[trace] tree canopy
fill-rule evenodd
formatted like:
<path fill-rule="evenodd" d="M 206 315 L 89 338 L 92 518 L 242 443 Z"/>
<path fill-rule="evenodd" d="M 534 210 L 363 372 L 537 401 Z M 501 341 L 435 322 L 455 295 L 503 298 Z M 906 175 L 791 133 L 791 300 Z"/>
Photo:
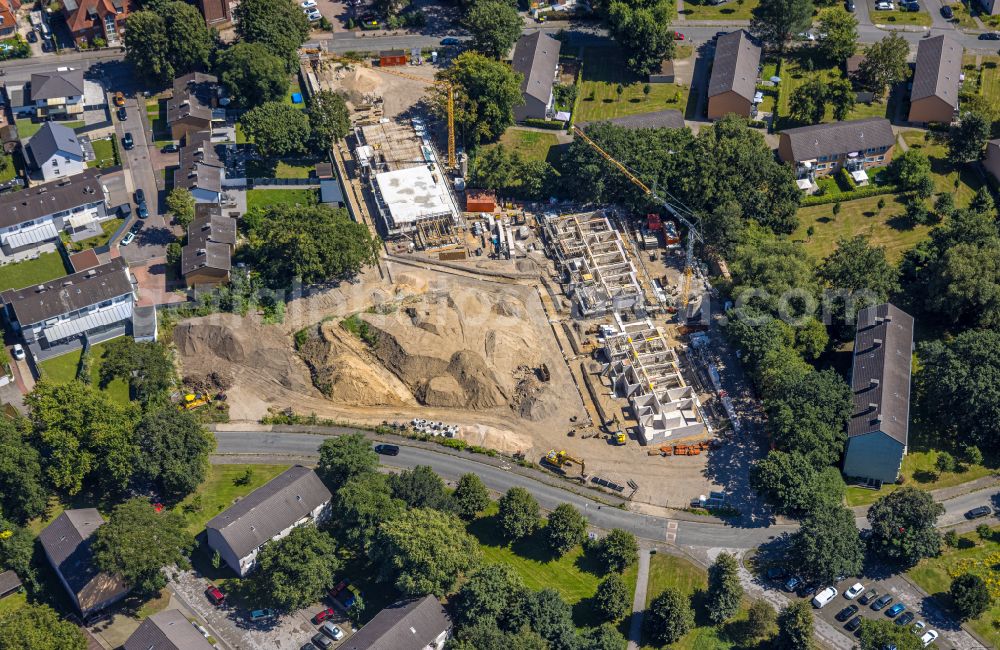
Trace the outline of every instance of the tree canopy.
<path fill-rule="evenodd" d="M 694 614 L 689 601 L 681 592 L 673 587 L 669 587 L 653 599 L 645 614 L 643 623 L 649 639 L 654 643 L 660 646 L 671 644 L 677 641 L 691 630 L 694 625 Z"/>
<path fill-rule="evenodd" d="M 350 479 L 362 475 L 375 472 L 379 465 L 379 459 L 369 440 L 361 433 L 353 433 L 324 440 L 319 449 L 319 459 L 316 471 L 330 491 L 335 492 Z"/>
<path fill-rule="evenodd" d="M 14 419 L 0 418 L 0 512 L 21 525 L 43 513 L 47 504 L 48 491 L 45 487 L 40 455 L 29 441 L 30 430 L 27 421 L 21 418 Z"/>
<path fill-rule="evenodd" d="M 676 6 L 668 0 L 616 0 L 610 3 L 607 13 L 607 23 L 610 34 L 625 52 L 627 64 L 632 73 L 642 78 L 659 69 L 663 60 L 673 58 L 674 50 L 674 31 L 671 25 L 673 18 L 676 14 Z"/>
<path fill-rule="evenodd" d="M 195 201 L 190 191 L 184 187 L 174 187 L 166 197 L 166 204 L 169 211 L 173 215 L 175 220 L 181 227 L 186 228 L 193 220 L 195 216 Z"/>
<path fill-rule="evenodd" d="M 456 57 L 449 69 L 438 73 L 438 78 L 451 82 L 454 90 L 454 118 L 458 134 L 469 146 L 495 140 L 514 122 L 513 108 L 523 103 L 520 88 L 522 76 L 504 62 L 496 61 L 475 52 L 467 51 Z M 439 88 L 435 104 L 442 117 L 446 111 L 446 91 Z"/>
<path fill-rule="evenodd" d="M 464 519 L 472 519 L 489 505 L 490 501 L 489 493 L 481 478 L 476 474 L 468 473 L 461 476 L 451 496 L 454 512 Z"/>
<path fill-rule="evenodd" d="M 739 565 L 736 557 L 723 551 L 709 568 L 708 583 L 708 616 L 713 623 L 720 624 L 734 617 L 739 611 L 744 591 L 740 581 L 739 572 Z"/>
<path fill-rule="evenodd" d="M 807 599 L 794 602 L 783 609 L 778 616 L 778 633 L 774 641 L 774 647 L 783 650 L 810 650 L 814 647 L 813 636 L 813 616 L 812 607 Z"/>
<path fill-rule="evenodd" d="M 959 615 L 962 620 L 968 620 L 977 618 L 985 612 L 992 605 L 992 597 L 985 581 L 977 574 L 964 573 L 953 579 L 949 589 L 953 608 Z"/>
<path fill-rule="evenodd" d="M 611 622 L 617 622 L 632 610 L 632 595 L 619 573 L 610 573 L 599 583 L 594 598 L 597 613 L 605 620 Z"/>
<path fill-rule="evenodd" d="M 273 54 L 284 61 L 287 75 L 298 67 L 298 49 L 308 37 L 310 29 L 308 20 L 297 3 L 290 0 L 249 0 L 238 4 L 234 12 L 234 19 L 237 35 L 245 42 L 262 44 Z"/>
<path fill-rule="evenodd" d="M 390 477 L 390 484 L 394 498 L 400 499 L 411 508 L 430 508 L 441 509 L 446 508 L 449 504 L 448 494 L 446 492 L 444 482 L 429 466 L 420 465 L 411 470 L 406 470 Z"/>
<path fill-rule="evenodd" d="M 821 35 L 818 46 L 820 51 L 829 61 L 836 62 L 844 61 L 855 53 L 858 37 L 858 21 L 854 14 L 848 12 L 841 6 L 823 8 L 819 13 L 817 30 Z"/>
<path fill-rule="evenodd" d="M 341 542 L 363 549 L 376 533 L 381 523 L 405 512 L 405 505 L 400 499 L 393 499 L 388 477 L 373 471 L 369 471 L 354 475 L 344 481 L 334 493 L 333 504 L 337 517 L 332 520 L 331 525 L 337 530 L 338 538 Z"/>
<path fill-rule="evenodd" d="M 252 592 L 256 602 L 284 613 L 304 608 L 322 599 L 326 591 L 334 582 L 334 578 L 342 565 L 336 554 L 336 545 L 330 536 L 313 526 L 306 525 L 294 528 L 286 537 L 266 543 L 257 556 L 257 566 L 250 579 Z"/>
<path fill-rule="evenodd" d="M 879 98 L 883 96 L 887 88 L 907 78 L 909 71 L 907 60 L 909 53 L 909 45 L 903 37 L 896 33 L 892 33 L 866 49 L 865 57 L 859 66 L 858 77 L 864 87 L 871 91 Z"/>
<path fill-rule="evenodd" d="M 787 42 L 795 34 L 808 30 L 811 25 L 814 8 L 812 0 L 764 0 L 753 10 L 753 17 L 750 24 L 750 32 L 756 36 L 767 46 L 774 49 L 783 50 Z"/>
<path fill-rule="evenodd" d="M 215 450 L 215 437 L 205 429 L 191 413 L 179 410 L 172 405 L 167 405 L 144 414 L 135 431 L 135 439 L 139 449 L 137 472 L 143 480 L 155 486 L 156 492 L 167 502 L 176 503 L 195 490 L 206 477 L 209 465 L 209 454 Z"/>
<path fill-rule="evenodd" d="M 121 379 L 129 385 L 130 393 L 133 398 L 145 404 L 155 400 L 162 400 L 174 385 L 176 378 L 175 370 L 169 349 L 161 342 L 137 343 L 130 337 L 119 337 L 105 344 L 100 367 L 99 386 L 104 390 L 114 379 Z"/>
<path fill-rule="evenodd" d="M 324 153 L 328 151 L 335 142 L 345 137 L 350 131 L 350 116 L 344 99 L 340 94 L 325 90 L 321 90 L 310 97 L 307 109 L 308 120 L 311 133 L 310 147 L 315 151 Z"/>
<path fill-rule="evenodd" d="M 523 27 L 523 20 L 516 7 L 506 0 L 480 0 L 470 7 L 462 22 L 472 35 L 472 46 L 474 50 L 486 56 L 496 59 L 501 59 L 507 56 L 514 44 L 521 35 Z"/>
<path fill-rule="evenodd" d="M 981 114 L 973 111 L 963 111 L 959 125 L 951 131 L 948 144 L 948 155 L 950 160 L 955 163 L 968 163 L 980 160 L 986 147 L 986 143 L 991 134 L 992 123 Z"/>
<path fill-rule="evenodd" d="M 532 495 L 526 489 L 519 487 L 512 487 L 498 501 L 498 521 L 505 538 L 514 541 L 530 536 L 539 526 L 539 505 Z"/>
<path fill-rule="evenodd" d="M 562 555 L 585 541 L 587 524 L 586 519 L 572 504 L 562 503 L 549 515 L 544 531 L 549 548 L 558 555 Z"/>
<path fill-rule="evenodd" d="M 518 629 L 524 622 L 522 613 L 528 593 L 521 577 L 509 564 L 486 564 L 474 573 L 461 587 L 453 600 L 457 614 L 457 623 L 463 627 L 485 622 L 495 625 L 504 630 Z"/>
<path fill-rule="evenodd" d="M 22 607 L 10 609 L 0 614 L 0 650 L 86 650 L 87 642 L 81 630 L 75 624 L 63 619 L 48 605 L 40 604 L 27 604 Z"/>
<path fill-rule="evenodd" d="M 898 650 L 918 650 L 923 647 L 918 637 L 910 632 L 907 626 L 894 625 L 892 621 L 863 618 L 859 632 L 860 646 L 861 650 L 883 650 L 890 647 L 894 647 Z"/>
<path fill-rule="evenodd" d="M 634 534 L 619 528 L 613 528 L 596 543 L 596 551 L 599 562 L 609 571 L 621 571 L 638 561 L 638 543 Z"/>
<path fill-rule="evenodd" d="M 159 85 L 190 72 L 206 68 L 215 46 L 215 40 L 202 15 L 195 6 L 179 0 L 170 0 L 131 14 L 127 17 L 124 39 L 127 60 L 141 77 L 152 84 Z"/>
<path fill-rule="evenodd" d="M 886 559 L 907 567 L 915 565 L 922 558 L 935 556 L 940 552 L 941 536 L 935 527 L 937 519 L 944 511 L 944 507 L 933 499 L 931 494 L 909 486 L 905 486 L 880 498 L 869 509 L 867 518 L 871 525 L 872 533 L 869 543 L 870 548 Z"/>
<path fill-rule="evenodd" d="M 838 502 L 843 498 L 846 489 L 837 469 L 831 466 L 818 471 L 807 458 L 797 453 L 788 453 L 775 450 L 752 466 L 750 476 L 751 486 L 760 493 L 782 513 L 794 516 L 802 516 L 816 509 L 820 504 Z"/>
<path fill-rule="evenodd" d="M 262 154 L 268 157 L 284 157 L 292 155 L 300 155 L 306 153 L 311 133 L 309 117 L 305 112 L 292 105 L 279 101 L 269 101 L 253 108 L 242 116 L 240 122 L 248 138 L 252 140 Z"/>
<path fill-rule="evenodd" d="M 839 576 L 860 574 L 863 562 L 864 548 L 855 521 L 853 512 L 838 503 L 824 503 L 807 514 L 798 531 L 792 535 L 790 551 L 791 564 L 804 576 L 825 584 L 832 583 Z"/>
<path fill-rule="evenodd" d="M 280 100 L 289 89 L 289 78 L 283 59 L 271 52 L 265 45 L 258 43 L 238 42 L 219 53 L 217 64 L 220 80 L 233 102 L 244 108 L 251 108 L 272 101 Z"/>

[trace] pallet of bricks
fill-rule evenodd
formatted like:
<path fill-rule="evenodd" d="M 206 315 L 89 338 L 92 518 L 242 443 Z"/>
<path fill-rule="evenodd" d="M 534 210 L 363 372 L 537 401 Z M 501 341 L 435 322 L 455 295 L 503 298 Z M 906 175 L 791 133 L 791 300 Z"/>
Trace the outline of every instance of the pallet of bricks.
<path fill-rule="evenodd" d="M 707 440 L 690 445 L 682 444 L 661 446 L 659 449 L 646 451 L 648 456 L 687 456 L 698 455 L 709 449 L 710 444 Z"/>

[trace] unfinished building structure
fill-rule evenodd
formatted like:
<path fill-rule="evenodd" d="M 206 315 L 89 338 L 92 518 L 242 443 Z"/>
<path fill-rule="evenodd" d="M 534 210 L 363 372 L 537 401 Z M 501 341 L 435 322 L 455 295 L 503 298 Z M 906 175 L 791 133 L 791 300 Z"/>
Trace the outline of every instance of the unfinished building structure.
<path fill-rule="evenodd" d="M 637 423 L 637 434 L 640 442 L 647 445 L 664 442 L 670 442 L 702 436 L 706 431 L 700 404 L 693 388 L 684 383 L 676 353 L 652 322 L 646 320 L 624 323 L 619 315 L 615 314 L 617 332 L 606 336 L 604 351 L 607 363 L 601 374 L 608 379 L 617 397 L 627 399 Z"/>
<path fill-rule="evenodd" d="M 461 213 L 451 188 L 449 179 L 442 169 L 437 155 L 425 134 L 423 123 L 416 118 L 407 123 L 387 121 L 354 128 L 355 144 L 354 155 L 359 175 L 366 180 L 376 203 L 378 216 L 387 237 L 410 237 L 419 248 L 453 243 L 455 229 L 460 224 Z"/>
<path fill-rule="evenodd" d="M 543 231 L 548 248 L 565 278 L 567 295 L 573 300 L 574 314 L 581 318 L 597 317 L 616 311 L 642 308 L 645 303 L 643 292 L 637 278 L 637 273 L 627 254 L 625 245 L 618 231 L 614 229 L 603 210 L 591 213 L 559 215 L 555 213 L 543 215 Z"/>

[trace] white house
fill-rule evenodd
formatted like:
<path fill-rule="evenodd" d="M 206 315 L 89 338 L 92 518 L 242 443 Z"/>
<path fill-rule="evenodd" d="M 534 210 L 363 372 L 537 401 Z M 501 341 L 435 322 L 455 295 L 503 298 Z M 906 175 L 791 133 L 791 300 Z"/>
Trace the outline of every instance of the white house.
<path fill-rule="evenodd" d="M 82 69 L 73 69 L 62 67 L 52 72 L 32 74 L 29 82 L 23 85 L 11 84 L 6 85 L 6 92 L 12 112 L 18 117 L 35 117 L 39 119 L 82 119 L 85 102 L 85 88 Z"/>
<path fill-rule="evenodd" d="M 286 537 L 295 527 L 320 521 L 324 518 L 332 495 L 316 474 L 307 467 L 295 465 L 209 521 L 206 527 L 208 546 L 218 552 L 225 563 L 242 578 L 254 567 L 258 552 L 268 542 Z"/>
<path fill-rule="evenodd" d="M 74 131 L 60 123 L 51 121 L 45 123 L 42 127 L 30 140 L 27 146 L 27 153 L 33 167 L 39 170 L 44 180 L 49 181 L 82 173 L 87 169 L 86 158 L 82 147 Z"/>

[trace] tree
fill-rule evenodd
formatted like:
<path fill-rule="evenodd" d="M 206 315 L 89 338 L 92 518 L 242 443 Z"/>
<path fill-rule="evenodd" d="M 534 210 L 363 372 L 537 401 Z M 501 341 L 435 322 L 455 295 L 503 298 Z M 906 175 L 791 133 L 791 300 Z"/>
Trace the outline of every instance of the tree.
<path fill-rule="evenodd" d="M 305 112 L 289 104 L 282 102 L 272 101 L 260 105 L 250 110 L 241 117 L 240 122 L 247 137 L 253 141 L 261 152 L 268 157 L 283 157 L 305 153 L 310 136 L 310 125 L 309 118 Z"/>
<path fill-rule="evenodd" d="M 626 644 L 626 640 L 613 624 L 606 623 L 600 626 L 587 629 L 582 635 L 582 646 L 588 650 L 621 650 Z"/>
<path fill-rule="evenodd" d="M 139 447 L 138 472 L 144 480 L 154 485 L 157 493 L 167 502 L 176 503 L 195 490 L 206 477 L 209 464 L 209 456 L 215 449 L 215 438 L 197 420 L 192 414 L 179 410 L 170 404 L 144 414 L 135 431 L 136 443 Z"/>
<path fill-rule="evenodd" d="M 518 573 L 507 564 L 487 564 L 475 572 L 461 587 L 453 600 L 456 613 L 456 623 L 462 628 L 482 623 L 489 623 L 506 630 L 517 629 L 523 622 L 521 612 L 529 593 Z"/>
<path fill-rule="evenodd" d="M 609 573 L 598 585 L 594 598 L 597 613 L 605 620 L 611 622 L 616 622 L 620 620 L 631 611 L 632 602 L 632 596 L 621 577 L 619 573 Z"/>
<path fill-rule="evenodd" d="M 381 242 L 375 238 L 364 224 L 354 222 L 344 209 L 334 209 L 324 205 L 272 205 L 249 213 L 244 218 L 249 240 L 248 256 L 262 272 L 262 276 L 271 286 L 286 287 L 297 277 L 305 284 L 312 284 L 355 276 L 362 268 L 376 263 Z"/>
<path fill-rule="evenodd" d="M 846 120 L 849 114 L 855 107 L 857 95 L 850 80 L 846 79 L 834 79 L 827 83 L 825 98 L 827 102 L 831 104 L 833 109 L 833 116 L 835 120 L 840 121 Z"/>
<path fill-rule="evenodd" d="M 203 16 L 196 7 L 180 0 L 165 3 L 158 12 L 163 18 L 169 45 L 168 57 L 176 77 L 197 70 L 206 68 L 214 48 L 214 36 L 207 26 Z M 128 32 L 126 28 L 126 40 Z"/>
<path fill-rule="evenodd" d="M 129 385 L 130 393 L 133 398 L 145 404 L 158 400 L 164 400 L 168 392 L 175 384 L 175 370 L 169 349 L 162 343 L 136 343 L 131 337 L 122 337 L 105 344 L 99 376 L 99 387 L 104 390 L 115 379 L 123 380 Z"/>
<path fill-rule="evenodd" d="M 126 21 L 124 40 L 126 59 L 145 82 L 159 86 L 173 78 L 175 73 L 169 57 L 170 42 L 164 20 L 160 15 L 152 11 L 139 11 L 129 15 Z"/>
<path fill-rule="evenodd" d="M 537 529 L 539 522 L 539 507 L 537 502 L 531 494 L 526 489 L 519 487 L 512 487 L 498 500 L 498 522 L 504 536 L 511 541 L 516 541 L 529 536 Z"/>
<path fill-rule="evenodd" d="M 0 615 L 0 650 L 86 650 L 87 642 L 81 629 L 71 622 L 60 618 L 52 608 L 43 604 L 28 604 L 18 608 L 10 608 Z"/>
<path fill-rule="evenodd" d="M 887 172 L 892 180 L 904 190 L 911 190 L 915 188 L 921 183 L 922 179 L 928 177 L 931 169 L 930 162 L 925 154 L 915 149 L 909 149 L 893 159 L 887 168 Z"/>
<path fill-rule="evenodd" d="M 525 619 L 531 621 L 531 628 L 547 641 L 551 650 L 576 650 L 577 646 L 576 630 L 572 618 L 572 609 L 565 602 L 557 591 L 551 588 L 546 588 L 532 594 L 528 600 Z"/>
<path fill-rule="evenodd" d="M 807 30 L 811 25 L 814 8 L 811 0 L 763 0 L 754 11 L 750 26 L 750 31 L 768 46 L 783 51 L 787 42 L 794 34 Z"/>
<path fill-rule="evenodd" d="M 449 593 L 460 576 L 476 569 L 482 557 L 478 544 L 455 515 L 431 509 L 414 509 L 381 524 L 370 545 L 369 556 L 377 568 L 377 578 L 383 582 L 391 582 L 404 596 L 418 596 L 432 593 L 439 596 Z"/>
<path fill-rule="evenodd" d="M 949 158 L 954 164 L 968 163 L 977 161 L 981 158 L 986 146 L 986 142 L 991 133 L 991 123 L 981 114 L 970 111 L 964 111 L 961 116 L 959 126 L 951 131 L 949 138 Z"/>
<path fill-rule="evenodd" d="M 906 79 L 909 73 L 907 58 L 909 54 L 909 46 L 906 40 L 898 34 L 892 33 L 868 48 L 862 61 L 859 66 L 858 77 L 862 85 L 875 94 L 880 101 L 887 88 Z"/>
<path fill-rule="evenodd" d="M 939 451 L 935 464 L 935 468 L 940 472 L 954 472 L 957 468 L 957 463 L 954 457 L 946 451 Z"/>
<path fill-rule="evenodd" d="M 660 646 L 666 645 L 676 642 L 694 627 L 694 613 L 687 597 L 674 587 L 668 587 L 650 603 L 644 618 L 644 624 L 646 633 L 651 641 Z"/>
<path fill-rule="evenodd" d="M 596 549 L 598 559 L 607 571 L 621 571 L 635 563 L 638 559 L 638 543 L 634 534 L 619 528 L 615 528 L 597 542 Z"/>
<path fill-rule="evenodd" d="M 287 74 L 293 72 L 298 66 L 298 49 L 308 37 L 310 30 L 308 20 L 297 4 L 289 0 L 249 0 L 247 3 L 240 2 L 233 14 L 237 35 L 245 42 L 262 44 L 274 55 L 284 61 Z"/>
<path fill-rule="evenodd" d="M 29 442 L 28 437 L 30 433 L 27 421 L 20 418 L 16 419 L 2 418 L 0 422 L 0 513 L 18 523 L 23 524 L 43 513 L 47 504 L 48 493 L 43 483 L 41 460 L 39 453 Z"/>
<path fill-rule="evenodd" d="M 502 0 L 482 0 L 473 4 L 463 19 L 463 23 L 472 35 L 472 48 L 485 56 L 500 60 L 507 55 L 521 34 L 523 27 L 523 20 L 514 5 Z"/>
<path fill-rule="evenodd" d="M 190 191 L 183 187 L 174 187 L 166 198 L 166 205 L 169 211 L 173 214 L 176 221 L 181 227 L 185 228 L 193 221 L 195 214 L 195 201 Z"/>
<path fill-rule="evenodd" d="M 869 237 L 865 235 L 857 235 L 850 238 L 839 238 L 834 252 L 824 259 L 818 270 L 819 277 L 826 283 L 833 294 L 847 292 L 847 298 L 840 303 L 844 309 L 842 317 L 845 323 L 853 323 L 859 310 L 864 307 L 882 303 L 888 300 L 889 296 L 898 290 L 898 269 L 888 261 L 884 247 L 871 245 Z"/>
<path fill-rule="evenodd" d="M 324 153 L 328 151 L 335 142 L 345 137 L 350 131 L 350 116 L 344 98 L 340 95 L 331 91 L 321 90 L 310 97 L 307 113 L 310 130 L 310 147 L 313 151 Z"/>
<path fill-rule="evenodd" d="M 386 18 L 390 18 L 396 16 L 410 5 L 410 0 L 375 0 L 372 5 L 373 8 L 378 15 Z"/>
<path fill-rule="evenodd" d="M 962 446 L 961 457 L 964 464 L 969 465 L 982 465 L 984 461 L 984 456 L 977 445 L 967 444 Z"/>
<path fill-rule="evenodd" d="M 54 488 L 72 496 L 80 492 L 87 481 L 113 495 L 124 490 L 131 479 L 138 451 L 133 434 L 138 409 L 132 404 L 120 404 L 95 387 L 75 381 L 64 384 L 51 384 L 43 380 L 25 398 L 33 428 L 32 442 L 41 454 L 43 469 L 48 480 Z"/>
<path fill-rule="evenodd" d="M 969 205 L 969 209 L 977 213 L 992 217 L 996 217 L 996 206 L 990 190 L 987 186 L 982 186 L 974 196 Z"/>
<path fill-rule="evenodd" d="M 334 510 L 338 516 L 330 523 L 337 531 L 337 538 L 341 543 L 363 549 L 374 536 L 382 523 L 405 512 L 405 505 L 401 500 L 393 498 L 388 476 L 372 471 L 367 471 L 352 476 L 342 483 L 335 491 L 333 500 Z"/>
<path fill-rule="evenodd" d="M 887 620 L 874 620 L 863 618 L 859 631 L 860 645 L 861 650 L 882 650 L 893 647 L 897 650 L 917 650 L 922 648 L 922 644 L 917 636 L 910 633 L 907 627 L 900 627 Z"/>
<path fill-rule="evenodd" d="M 392 475 L 390 481 L 393 497 L 400 499 L 411 508 L 428 508 L 443 509 L 448 503 L 448 496 L 445 490 L 444 481 L 428 466 L 421 465 L 411 470 L 405 470 L 401 473 Z"/>
<path fill-rule="evenodd" d="M 561 556 L 576 546 L 583 543 L 586 538 L 586 532 L 587 522 L 581 513 L 571 504 L 563 503 L 558 506 L 549 517 L 544 530 L 549 548 L 555 553 Z"/>
<path fill-rule="evenodd" d="M 459 55 L 448 69 L 439 73 L 437 78 L 451 82 L 454 90 L 454 113 L 455 125 L 469 145 L 497 139 L 507 127 L 514 123 L 514 107 L 523 103 L 520 88 L 522 76 L 505 63 L 493 60 L 470 50 Z M 436 109 L 441 116 L 446 115 L 447 91 L 439 87 L 435 103 Z"/>
<path fill-rule="evenodd" d="M 473 175 L 477 187 L 501 191 L 513 187 L 515 179 L 514 157 L 510 155 L 503 143 L 480 151 L 474 160 Z"/>
<path fill-rule="evenodd" d="M 765 637 L 770 636 L 777 620 L 777 613 L 772 605 L 764 599 L 758 598 L 751 603 L 748 613 L 748 617 L 745 629 L 745 633 L 748 642 Z"/>
<path fill-rule="evenodd" d="M 774 647 L 783 650 L 809 650 L 814 647 L 813 640 L 813 615 L 810 603 L 805 600 L 792 603 L 783 609 L 778 616 L 778 634 L 775 640 Z"/>
<path fill-rule="evenodd" d="M 365 436 L 360 433 L 353 433 L 324 440 L 319 449 L 319 459 L 316 471 L 330 491 L 335 492 L 351 478 L 377 471 L 379 463 L 378 456 Z"/>
<path fill-rule="evenodd" d="M 709 569 L 708 582 L 708 615 L 710 620 L 717 625 L 729 620 L 739 611 L 743 596 L 743 588 L 740 582 L 738 562 L 734 555 L 724 552 L 719 554 L 715 561 Z"/>
<path fill-rule="evenodd" d="M 773 428 L 773 437 L 775 444 L 780 450 L 800 454 L 810 461 L 817 470 L 836 462 L 843 451 L 846 440 L 846 425 L 852 412 L 852 405 L 850 388 L 840 375 L 833 370 L 815 371 L 810 367 L 801 372 L 785 372 L 778 377 L 770 388 L 766 401 L 767 412 Z"/>
<path fill-rule="evenodd" d="M 798 531 L 792 535 L 790 552 L 791 562 L 805 577 L 824 583 L 832 583 L 838 576 L 859 574 L 863 565 L 864 548 L 855 521 L 853 512 L 838 503 L 827 503 L 816 508 L 807 515 Z"/>
<path fill-rule="evenodd" d="M 192 71 L 205 68 L 214 48 L 214 39 L 203 17 L 195 7 L 180 1 L 170 1 L 144 6 L 145 10 L 130 14 L 126 22 L 124 42 L 126 50 L 126 58 L 132 65 L 140 77 L 153 84 L 159 84 Z"/>
<path fill-rule="evenodd" d="M 490 499 L 488 490 L 478 475 L 473 473 L 467 473 L 460 477 L 455 489 L 451 496 L 452 508 L 462 519 L 472 519 L 489 505 Z"/>
<path fill-rule="evenodd" d="M 257 556 L 257 566 L 250 579 L 252 593 L 256 602 L 285 613 L 300 609 L 322 599 L 326 590 L 335 582 L 334 578 L 342 565 L 336 554 L 336 545 L 331 537 L 314 526 L 306 525 L 294 528 L 286 537 L 266 543 Z"/>
<path fill-rule="evenodd" d="M 817 31 L 822 35 L 819 41 L 819 50 L 829 61 L 838 63 L 853 55 L 857 46 L 858 36 L 857 26 L 859 22 L 853 14 L 848 12 L 842 7 L 838 6 L 824 9 L 819 12 Z"/>
<path fill-rule="evenodd" d="M 870 508 L 867 516 L 873 532 L 868 544 L 874 551 L 886 559 L 896 562 L 906 567 L 913 566 L 922 558 L 935 556 L 940 552 L 941 536 L 935 527 L 938 516 L 944 513 L 944 506 L 934 501 L 930 493 L 907 486 L 888 494 L 875 502 Z"/>
<path fill-rule="evenodd" d="M 0 543 L 0 569 L 14 571 L 31 592 L 35 592 L 38 586 L 37 576 L 33 561 L 34 549 L 36 536 L 29 527 L 20 526 L 4 518 L 4 513 L 0 513 Z M 2 648 L 2 639 L 0 639 L 0 648 Z"/>
<path fill-rule="evenodd" d="M 451 650 L 549 650 L 549 644 L 535 632 L 525 627 L 520 629 L 513 633 L 502 630 L 495 625 L 487 621 L 470 626 L 459 628 L 454 639 L 446 646 Z"/>
<path fill-rule="evenodd" d="M 107 522 L 94 532 L 93 552 L 95 563 L 102 570 L 119 577 L 129 586 L 143 594 L 152 594 L 163 588 L 167 581 L 163 568 L 181 562 L 193 546 L 193 539 L 187 531 L 187 523 L 183 514 L 176 510 L 164 510 L 158 513 L 149 501 L 143 498 L 133 498 L 118 505 L 113 509 Z"/>
<path fill-rule="evenodd" d="M 952 601 L 953 608 L 963 621 L 977 618 L 990 607 L 992 600 L 988 587 L 983 579 L 975 574 L 965 573 L 953 579 L 949 591 Z"/>
<path fill-rule="evenodd" d="M 288 90 L 289 78 L 283 59 L 273 54 L 264 45 L 257 43 L 237 42 L 221 52 L 218 57 L 217 66 L 220 72 L 219 78 L 233 102 L 244 108 L 251 108 L 272 101 L 280 100 Z"/>
<path fill-rule="evenodd" d="M 671 26 L 672 19 L 675 14 L 675 6 L 667 0 L 654 0 L 646 3 L 616 0 L 610 4 L 607 14 L 608 29 L 611 36 L 624 50 L 628 67 L 636 76 L 645 77 L 660 67 L 662 60 L 673 58 L 674 46 L 674 32 Z"/>
<path fill-rule="evenodd" d="M 794 516 L 801 516 L 814 510 L 822 503 L 837 502 L 843 498 L 846 488 L 836 468 L 830 467 L 818 472 L 807 458 L 798 453 L 788 453 L 780 451 L 771 451 L 767 457 L 751 466 L 750 485 L 783 513 Z"/>
<path fill-rule="evenodd" d="M 827 90 L 826 83 L 818 77 L 811 79 L 794 90 L 789 100 L 789 107 L 790 115 L 796 120 L 810 124 L 815 124 L 821 122 L 825 113 Z"/>

